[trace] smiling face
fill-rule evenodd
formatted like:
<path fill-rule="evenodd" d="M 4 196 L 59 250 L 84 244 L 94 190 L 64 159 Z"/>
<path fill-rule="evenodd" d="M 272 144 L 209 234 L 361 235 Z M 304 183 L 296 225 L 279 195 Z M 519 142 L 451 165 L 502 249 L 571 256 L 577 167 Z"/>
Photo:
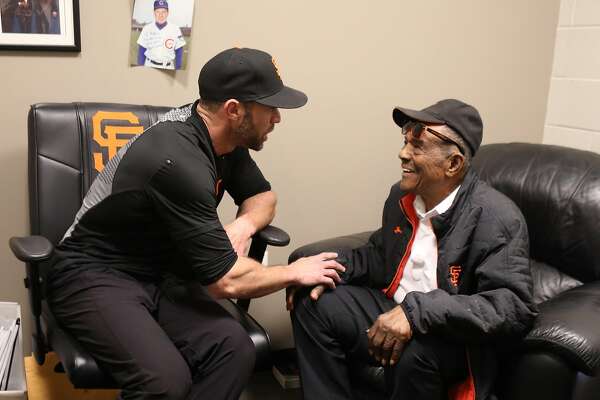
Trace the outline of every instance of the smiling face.
<path fill-rule="evenodd" d="M 267 135 L 274 129 L 274 125 L 282 120 L 278 108 L 270 107 L 256 103 L 249 103 L 245 105 L 246 112 L 240 125 L 235 131 L 236 136 L 240 138 L 241 145 L 256 151 L 260 151 L 268 137 Z"/>
<path fill-rule="evenodd" d="M 425 199 L 439 197 L 447 186 L 447 180 L 448 154 L 446 150 L 447 145 L 434 135 L 424 134 L 418 139 L 414 138 L 409 131 L 404 138 L 404 145 L 399 154 L 402 164 L 402 179 L 400 183 L 400 188 L 404 191 L 416 194 L 421 196 Z M 433 129 L 444 132 L 445 125 L 428 125 Z"/>

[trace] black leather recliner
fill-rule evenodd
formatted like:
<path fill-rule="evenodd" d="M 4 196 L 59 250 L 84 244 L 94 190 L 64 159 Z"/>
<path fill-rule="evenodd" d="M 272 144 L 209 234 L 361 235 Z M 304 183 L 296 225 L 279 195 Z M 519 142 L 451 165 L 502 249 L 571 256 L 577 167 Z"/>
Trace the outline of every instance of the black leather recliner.
<path fill-rule="evenodd" d="M 60 361 L 55 370 L 65 371 L 75 388 L 114 388 L 115 384 L 72 336 L 63 330 L 54 318 L 44 299 L 43 291 L 47 262 L 53 252 L 53 245 L 58 243 L 72 222 L 91 183 L 107 161 L 131 138 L 156 122 L 160 116 L 169 111 L 169 107 L 103 103 L 76 103 L 54 104 L 34 104 L 30 110 L 28 120 L 28 153 L 30 228 L 31 237 L 12 237 L 9 242 L 10 248 L 18 259 L 26 263 L 26 274 L 25 285 L 28 289 L 33 322 L 33 353 L 37 362 L 43 365 L 47 351 L 55 351 Z M 249 300 L 221 300 L 221 304 L 246 330 L 256 346 L 256 370 L 270 367 L 270 341 L 267 332 L 248 314 Z M 267 245 L 284 246 L 289 243 L 289 236 L 283 231 L 270 225 L 254 236 L 248 256 L 261 261 Z"/>
<path fill-rule="evenodd" d="M 531 331 L 512 352 L 504 355 L 496 390 L 500 399 L 515 400 L 535 399 L 554 400 L 585 400 L 600 399 L 600 154 L 549 145 L 516 143 L 483 145 L 473 161 L 473 166 L 483 180 L 512 199 L 524 214 L 529 231 L 531 264 L 535 298 L 541 310 Z M 337 251 L 359 247 L 367 241 L 370 231 L 326 240 L 300 247 L 290 255 L 289 261 L 324 251 Z M 352 366 L 357 376 L 357 392 L 370 399 L 384 398 L 383 369 L 372 365 Z"/>

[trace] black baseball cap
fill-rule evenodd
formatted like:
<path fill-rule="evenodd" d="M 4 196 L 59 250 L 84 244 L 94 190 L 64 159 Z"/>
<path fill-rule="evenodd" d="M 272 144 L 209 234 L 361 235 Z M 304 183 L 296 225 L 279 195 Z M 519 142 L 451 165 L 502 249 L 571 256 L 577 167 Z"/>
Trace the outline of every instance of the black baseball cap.
<path fill-rule="evenodd" d="M 402 127 L 409 121 L 418 121 L 430 124 L 443 124 L 447 125 L 455 131 L 462 137 L 469 147 L 474 156 L 482 141 L 483 125 L 479 112 L 473 107 L 459 100 L 453 99 L 444 99 L 420 111 L 397 107 L 393 109 L 393 118 L 396 124 Z"/>
<path fill-rule="evenodd" d="M 242 102 L 251 101 L 273 107 L 290 109 L 300 107 L 306 104 L 307 96 L 302 92 L 284 85 L 274 58 L 269 54 L 263 51 L 249 48 L 232 48 L 221 52 L 208 61 L 200 71 L 198 82 L 200 98 L 205 100 L 216 101 L 225 101 L 229 99 L 235 99 Z"/>

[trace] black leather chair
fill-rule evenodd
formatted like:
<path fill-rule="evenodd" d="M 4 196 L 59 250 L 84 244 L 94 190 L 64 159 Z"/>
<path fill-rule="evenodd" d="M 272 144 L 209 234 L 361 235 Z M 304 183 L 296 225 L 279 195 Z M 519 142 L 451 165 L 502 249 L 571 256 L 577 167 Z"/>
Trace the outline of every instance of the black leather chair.
<path fill-rule="evenodd" d="M 66 104 L 36 104 L 31 107 L 28 119 L 28 139 L 30 231 L 32 236 L 10 238 L 9 245 L 15 256 L 26 264 L 26 274 L 25 285 L 28 290 L 33 322 L 33 353 L 37 362 L 43 365 L 47 351 L 55 351 L 60 361 L 55 370 L 66 372 L 75 388 L 114 388 L 115 384 L 86 352 L 74 337 L 63 330 L 54 318 L 44 299 L 44 279 L 48 260 L 52 253 L 54 244 L 58 243 L 72 222 L 91 183 L 103 166 L 128 139 L 155 123 L 161 115 L 168 111 L 169 107 L 100 103 L 70 103 Z M 256 346 L 256 369 L 270 368 L 270 341 L 267 332 L 248 314 L 249 300 L 222 300 L 221 304 L 247 331 Z M 248 255 L 261 261 L 267 245 L 284 246 L 289 243 L 289 236 L 283 231 L 270 225 L 254 236 Z"/>
<path fill-rule="evenodd" d="M 483 180 L 508 196 L 518 205 L 525 216 L 529 231 L 531 263 L 535 297 L 540 309 L 540 314 L 528 335 L 504 355 L 497 390 L 500 399 L 588 400 L 600 399 L 600 154 L 549 145 L 513 143 L 482 146 L 473 162 L 473 166 Z M 313 243 L 294 250 L 288 261 L 327 250 L 337 251 L 359 247 L 367 241 L 370 231 Z M 383 368 L 365 365 L 355 367 L 357 378 L 357 392 L 370 399 L 383 397 Z"/>

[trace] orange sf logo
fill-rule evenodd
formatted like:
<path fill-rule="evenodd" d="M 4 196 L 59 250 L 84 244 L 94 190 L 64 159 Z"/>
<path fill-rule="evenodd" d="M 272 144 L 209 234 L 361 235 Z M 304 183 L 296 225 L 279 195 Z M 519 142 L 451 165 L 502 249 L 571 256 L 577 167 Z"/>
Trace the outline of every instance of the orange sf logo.
<path fill-rule="evenodd" d="M 275 59 L 275 58 L 272 57 L 272 63 L 275 69 L 275 71 L 281 80 L 281 76 L 280 74 L 278 65 Z"/>
<path fill-rule="evenodd" d="M 94 168 L 100 173 L 107 162 L 115 155 L 120 148 L 124 145 L 134 136 L 142 133 L 144 129 L 140 124 L 138 117 L 131 112 L 116 112 L 98 111 L 92 118 L 92 124 L 93 130 L 92 135 L 93 139 L 102 149 L 106 149 L 107 159 L 104 158 L 103 151 L 97 152 L 93 152 Z M 103 120 L 123 120 L 129 122 L 132 126 L 121 126 L 105 125 L 102 131 Z"/>
<path fill-rule="evenodd" d="M 458 285 L 459 280 L 461 271 L 462 271 L 462 267 L 460 266 L 450 266 L 450 280 L 453 286 L 457 287 Z"/>

